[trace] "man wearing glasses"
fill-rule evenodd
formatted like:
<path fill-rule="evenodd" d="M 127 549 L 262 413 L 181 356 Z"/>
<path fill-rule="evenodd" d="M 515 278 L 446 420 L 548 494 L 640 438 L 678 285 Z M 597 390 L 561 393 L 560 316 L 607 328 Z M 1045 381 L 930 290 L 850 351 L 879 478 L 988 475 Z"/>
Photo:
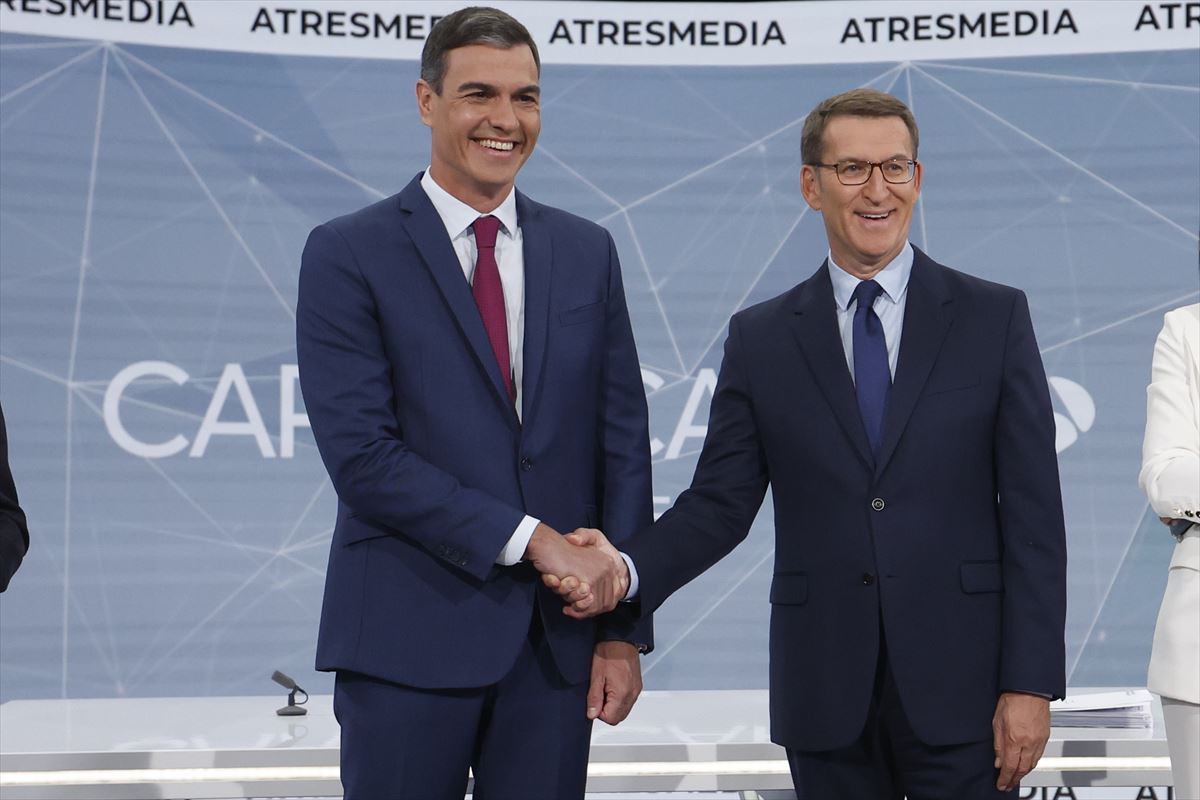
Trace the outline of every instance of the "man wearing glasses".
<path fill-rule="evenodd" d="M 1018 782 L 1038 761 L 1049 735 L 1049 700 L 1064 696 L 1065 537 L 1050 397 L 1024 293 L 943 267 L 907 241 L 923 177 L 912 111 L 891 95 L 858 88 L 824 101 L 811 112 L 803 127 L 801 189 L 808 204 L 823 216 L 830 251 L 816 273 L 786 293 L 733 316 L 710 413 L 708 434 L 691 486 L 656 524 L 620 545 L 632 564 L 640 613 L 647 613 L 743 540 L 771 483 L 776 527 L 770 650 L 771 738 L 786 747 L 799 800 L 969 800 L 1017 796 Z M 572 580 L 559 584 L 575 615 L 602 611 Z M 569 536 L 577 544 L 604 544 L 598 532 Z"/>

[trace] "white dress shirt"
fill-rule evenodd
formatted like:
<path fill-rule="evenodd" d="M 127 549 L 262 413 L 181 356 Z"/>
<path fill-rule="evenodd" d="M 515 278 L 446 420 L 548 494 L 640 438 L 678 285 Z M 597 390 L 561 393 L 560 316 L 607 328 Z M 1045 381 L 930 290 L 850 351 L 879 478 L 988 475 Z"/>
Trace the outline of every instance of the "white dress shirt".
<path fill-rule="evenodd" d="M 888 356 L 889 370 L 894 381 L 896 372 L 908 286 L 913 264 L 914 253 L 910 243 L 906 242 L 901 252 L 873 278 L 884 290 L 873 303 L 873 308 L 882 325 Z M 837 321 L 851 378 L 854 379 L 853 342 L 853 320 L 857 302 L 852 300 L 854 291 L 861 280 L 837 265 L 831 251 L 828 255 L 828 268 L 831 278 L 836 305 Z"/>
<path fill-rule="evenodd" d="M 495 252 L 505 303 L 509 353 L 513 384 L 516 391 L 515 407 L 519 419 L 522 413 L 523 337 L 524 325 L 524 272 L 523 241 L 516 210 L 515 189 L 489 214 L 498 218 L 501 224 L 496 243 Z M 453 196 L 436 183 L 427 167 L 420 183 L 446 228 L 468 284 L 472 282 L 478 253 L 472 226 L 475 220 L 485 215 Z M 513 565 L 522 560 L 529 541 L 539 520 L 526 514 L 496 559 L 496 564 Z"/>

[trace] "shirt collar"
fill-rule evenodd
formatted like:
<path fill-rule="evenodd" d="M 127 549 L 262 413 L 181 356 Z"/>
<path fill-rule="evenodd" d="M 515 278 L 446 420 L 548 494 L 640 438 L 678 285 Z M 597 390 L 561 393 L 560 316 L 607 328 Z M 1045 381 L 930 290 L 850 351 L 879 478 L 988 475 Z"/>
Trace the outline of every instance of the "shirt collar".
<path fill-rule="evenodd" d="M 448 235 L 452 241 L 465 233 L 477 218 L 485 215 L 453 196 L 439 185 L 431 176 L 430 169 L 426 168 L 421 179 L 421 184 L 446 228 Z M 500 220 L 502 229 L 510 238 L 514 237 L 517 226 L 517 217 L 515 193 L 515 187 L 491 214 Z"/>
<path fill-rule="evenodd" d="M 885 296 L 894 303 L 898 303 L 903 296 L 910 278 L 914 259 L 914 253 L 911 244 L 906 241 L 905 245 L 897 256 L 875 275 L 874 279 L 881 287 Z M 860 280 L 835 263 L 831 250 L 827 257 L 827 264 L 833 286 L 834 297 L 839 309 L 846 309 L 851 301 L 854 291 Z"/>

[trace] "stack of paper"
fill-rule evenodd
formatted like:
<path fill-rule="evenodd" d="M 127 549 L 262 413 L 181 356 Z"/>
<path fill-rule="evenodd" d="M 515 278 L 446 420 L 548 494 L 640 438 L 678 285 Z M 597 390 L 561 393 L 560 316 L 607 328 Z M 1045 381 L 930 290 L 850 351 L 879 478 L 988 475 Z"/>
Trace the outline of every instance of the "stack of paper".
<path fill-rule="evenodd" d="M 1152 695 L 1145 689 L 1122 690 L 1072 695 L 1063 700 L 1051 702 L 1051 725 L 1058 727 L 1109 728 L 1152 728 Z"/>

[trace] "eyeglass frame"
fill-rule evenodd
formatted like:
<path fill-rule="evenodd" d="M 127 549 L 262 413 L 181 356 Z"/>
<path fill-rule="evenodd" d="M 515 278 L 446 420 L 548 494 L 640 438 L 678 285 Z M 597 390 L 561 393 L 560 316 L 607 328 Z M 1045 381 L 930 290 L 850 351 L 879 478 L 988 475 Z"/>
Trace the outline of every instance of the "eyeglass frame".
<path fill-rule="evenodd" d="M 808 162 L 807 166 L 828 168 L 833 169 L 840 183 L 845 186 L 859 186 L 867 184 L 871 179 L 875 168 L 880 166 L 881 176 L 885 183 L 892 185 L 904 185 L 910 183 L 914 180 L 919 163 L 918 159 L 901 159 L 893 158 L 877 162 L 868 160 L 850 159 L 832 164 L 815 162 Z M 865 164 L 869 166 L 865 179 L 858 183 L 845 183 L 838 168 L 839 164 Z M 902 181 L 890 181 L 882 170 L 882 166 L 889 163 L 904 163 L 908 165 L 908 177 Z"/>

